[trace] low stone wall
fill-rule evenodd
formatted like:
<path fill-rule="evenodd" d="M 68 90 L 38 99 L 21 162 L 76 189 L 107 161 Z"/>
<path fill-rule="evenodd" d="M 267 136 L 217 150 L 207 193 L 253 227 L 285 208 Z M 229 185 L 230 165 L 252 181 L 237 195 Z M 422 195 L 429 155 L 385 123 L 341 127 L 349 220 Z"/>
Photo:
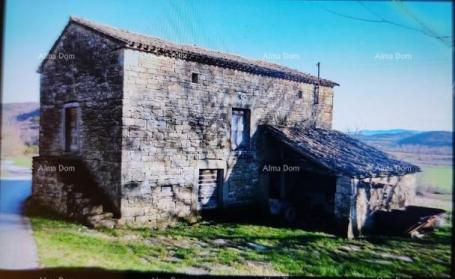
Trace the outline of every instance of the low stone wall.
<path fill-rule="evenodd" d="M 337 231 L 342 235 L 351 238 L 353 237 L 351 225 L 350 221 L 351 217 L 351 207 L 354 202 L 354 198 L 353 193 L 355 193 L 355 185 L 351 178 L 342 176 L 337 178 L 336 185 L 334 213 L 336 221 L 338 225 Z"/>
<path fill-rule="evenodd" d="M 64 215 L 68 215 L 68 194 L 71 184 L 68 184 L 68 171 L 72 171 L 74 166 L 71 162 L 64 162 L 51 157 L 33 157 L 33 166 L 32 170 L 33 174 L 32 183 L 32 198 L 43 206 Z"/>
<path fill-rule="evenodd" d="M 337 180 L 337 188 L 335 196 L 335 215 L 340 226 L 340 230 L 350 238 L 364 235 L 372 225 L 372 216 L 374 212 L 379 210 L 388 211 L 395 209 L 403 209 L 413 201 L 415 196 L 415 185 L 416 179 L 414 174 L 407 174 L 409 175 L 379 178 L 357 179 L 352 179 L 348 177 L 339 177 Z"/>
<path fill-rule="evenodd" d="M 96 183 L 95 179 L 81 159 L 82 158 L 70 156 L 41 156 L 33 158 L 32 198 L 41 205 L 68 217 L 72 217 L 75 213 L 75 203 L 84 196 L 87 202 L 93 205 L 102 205 L 104 210 L 110 212 L 115 212 L 115 205 L 110 201 L 109 197 Z"/>

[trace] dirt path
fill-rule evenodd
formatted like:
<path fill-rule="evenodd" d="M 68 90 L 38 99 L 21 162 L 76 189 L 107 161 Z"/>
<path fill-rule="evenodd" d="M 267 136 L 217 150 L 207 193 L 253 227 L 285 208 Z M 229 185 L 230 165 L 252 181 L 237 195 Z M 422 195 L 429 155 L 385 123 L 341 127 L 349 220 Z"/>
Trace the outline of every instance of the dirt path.
<path fill-rule="evenodd" d="M 31 187 L 31 180 L 11 180 L 1 179 L 0 184 L 0 269 L 29 269 L 38 268 L 36 246 L 33 238 L 32 231 L 29 220 L 21 214 L 22 205 L 25 199 L 30 195 Z"/>

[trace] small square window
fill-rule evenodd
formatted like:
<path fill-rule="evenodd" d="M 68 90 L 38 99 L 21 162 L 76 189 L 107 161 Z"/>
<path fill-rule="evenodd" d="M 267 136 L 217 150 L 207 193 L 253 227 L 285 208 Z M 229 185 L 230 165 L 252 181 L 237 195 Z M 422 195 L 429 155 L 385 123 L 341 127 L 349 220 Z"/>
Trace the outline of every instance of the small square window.
<path fill-rule="evenodd" d="M 298 92 L 298 98 L 301 99 L 303 98 L 303 93 L 300 89 Z"/>
<path fill-rule="evenodd" d="M 192 78 L 192 83 L 198 83 L 199 79 L 199 74 L 197 73 L 192 73 L 191 80 Z"/>

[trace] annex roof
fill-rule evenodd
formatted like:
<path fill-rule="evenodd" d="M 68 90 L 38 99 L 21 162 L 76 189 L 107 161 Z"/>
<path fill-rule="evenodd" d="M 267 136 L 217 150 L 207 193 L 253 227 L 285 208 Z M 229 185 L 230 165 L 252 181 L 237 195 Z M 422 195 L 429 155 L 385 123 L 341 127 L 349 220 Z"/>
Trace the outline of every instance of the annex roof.
<path fill-rule="evenodd" d="M 316 128 L 296 128 L 271 126 L 265 125 L 267 132 L 299 154 L 337 175 L 341 175 L 356 178 L 382 177 L 387 176 L 398 176 L 421 171 L 418 166 L 395 159 L 383 152 L 339 131 Z"/>

